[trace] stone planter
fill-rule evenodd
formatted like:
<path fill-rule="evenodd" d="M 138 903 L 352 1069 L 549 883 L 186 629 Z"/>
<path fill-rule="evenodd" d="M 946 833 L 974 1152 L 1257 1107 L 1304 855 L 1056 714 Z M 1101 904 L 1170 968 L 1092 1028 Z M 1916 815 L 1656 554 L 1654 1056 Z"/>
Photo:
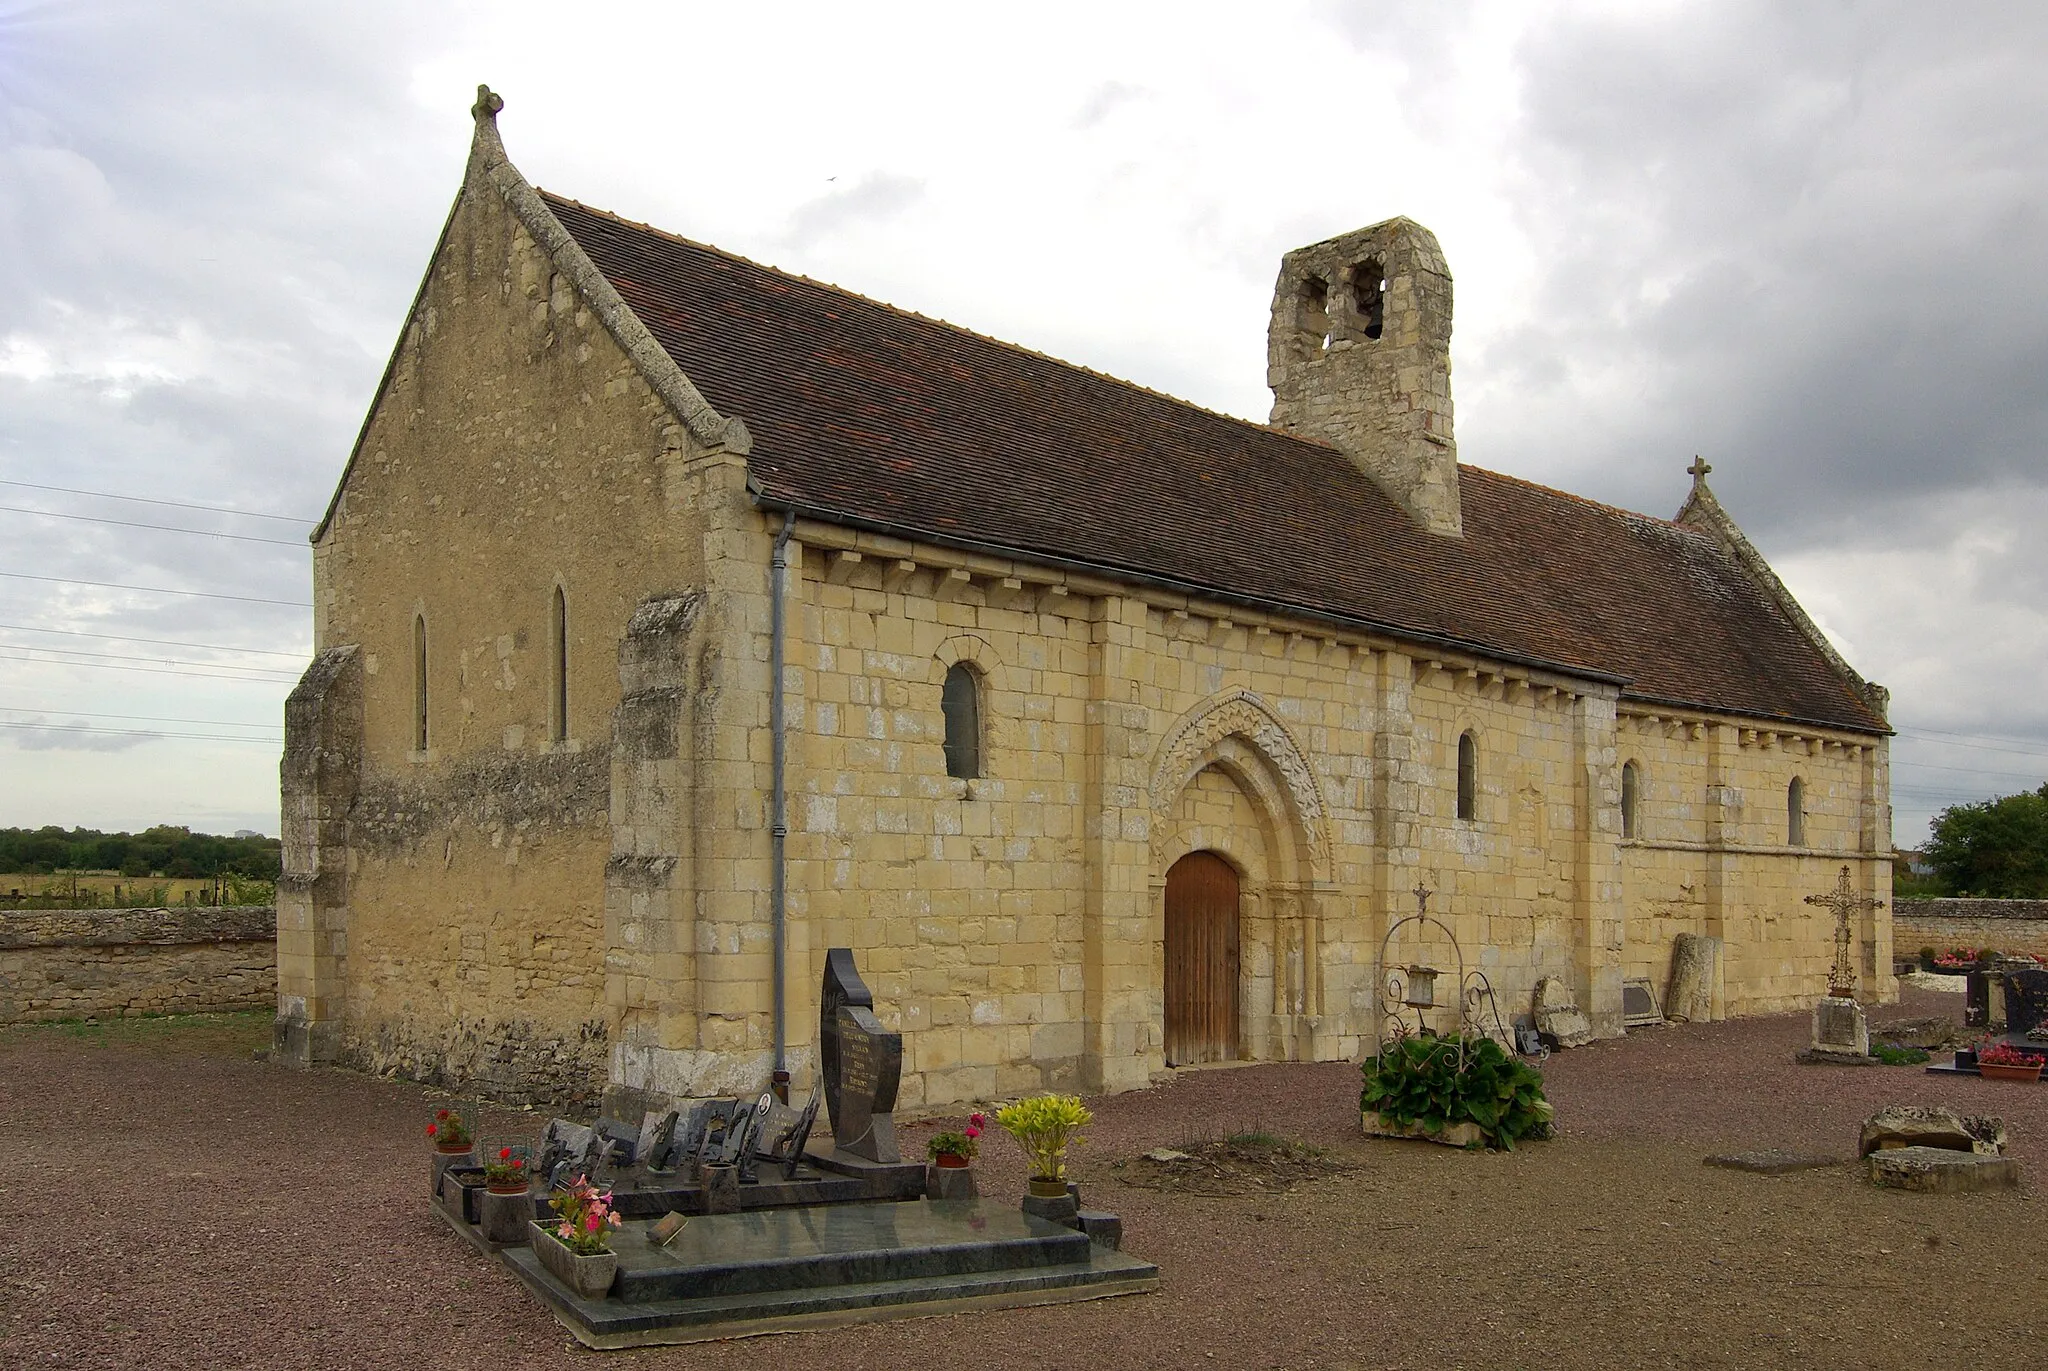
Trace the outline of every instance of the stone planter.
<path fill-rule="evenodd" d="M 484 1190 L 482 1168 L 459 1165 L 450 1165 L 442 1174 L 440 1197 L 445 1207 L 452 1213 L 459 1214 L 463 1221 L 474 1224 L 480 1221 L 479 1198 Z"/>
<path fill-rule="evenodd" d="M 1985 1079 L 2038 1083 L 2044 1066 L 2038 1063 L 2027 1066 L 1987 1063 L 1980 1059 L 1978 1065 L 1979 1075 Z"/>
<path fill-rule="evenodd" d="M 1044 1199 L 1058 1199 L 1068 1195 L 1068 1187 L 1064 1178 L 1032 1176 L 1028 1182 L 1028 1193 L 1034 1197 Z"/>
<path fill-rule="evenodd" d="M 478 1225 L 484 1237 L 493 1243 L 514 1244 L 527 1239 L 527 1224 L 534 1221 L 534 1205 L 530 1193 L 523 1188 L 515 1192 L 486 1189 L 478 1197 Z"/>
<path fill-rule="evenodd" d="M 1362 1114 L 1363 1131 L 1369 1136 L 1409 1140 L 1422 1140 L 1460 1148 L 1476 1145 L 1484 1146 L 1484 1134 L 1477 1124 L 1469 1122 L 1449 1124 L 1439 1133 L 1428 1133 L 1418 1124 L 1401 1124 L 1382 1117 L 1377 1111 L 1365 1110 Z"/>
<path fill-rule="evenodd" d="M 470 1165 L 474 1157 L 472 1144 L 462 1144 L 457 1146 L 436 1145 L 431 1161 L 430 1195 L 440 1196 L 443 1173 L 452 1165 Z"/>
<path fill-rule="evenodd" d="M 543 1268 L 579 1297 L 592 1300 L 603 1298 L 609 1289 L 617 1272 L 618 1255 L 609 1251 L 586 1256 L 571 1251 L 539 1222 L 529 1220 L 528 1228 L 532 1249 Z"/>

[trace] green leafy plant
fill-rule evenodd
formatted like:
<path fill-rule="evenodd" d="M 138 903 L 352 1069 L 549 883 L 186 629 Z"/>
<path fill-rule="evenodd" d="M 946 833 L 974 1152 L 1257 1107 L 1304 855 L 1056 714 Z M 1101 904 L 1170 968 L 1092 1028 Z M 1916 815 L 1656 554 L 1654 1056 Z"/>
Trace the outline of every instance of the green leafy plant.
<path fill-rule="evenodd" d="M 1069 1146 L 1081 1140 L 1079 1130 L 1092 1122 L 1092 1115 L 1078 1097 L 1046 1094 L 1019 1101 L 999 1109 L 994 1116 L 995 1122 L 1017 1140 L 1026 1157 L 1031 1176 L 1036 1179 L 1064 1179 L 1066 1175 L 1066 1153 Z"/>
<path fill-rule="evenodd" d="M 1492 1038 L 1472 1037 L 1461 1040 L 1456 1037 L 1407 1037 L 1385 1048 L 1379 1057 L 1365 1062 L 1361 1106 L 1396 1124 L 1421 1127 L 1428 1134 L 1440 1134 L 1452 1124 L 1470 1122 L 1478 1128 L 1486 1147 L 1511 1151 L 1516 1141 L 1551 1137 L 1554 1110 L 1543 1094 L 1541 1073 L 1512 1057 Z"/>
<path fill-rule="evenodd" d="M 1930 1059 L 1930 1055 L 1926 1050 L 1909 1045 L 1890 1042 L 1873 1043 L 1871 1050 L 1873 1056 L 1881 1063 L 1887 1065 L 1913 1065 L 1923 1063 Z"/>

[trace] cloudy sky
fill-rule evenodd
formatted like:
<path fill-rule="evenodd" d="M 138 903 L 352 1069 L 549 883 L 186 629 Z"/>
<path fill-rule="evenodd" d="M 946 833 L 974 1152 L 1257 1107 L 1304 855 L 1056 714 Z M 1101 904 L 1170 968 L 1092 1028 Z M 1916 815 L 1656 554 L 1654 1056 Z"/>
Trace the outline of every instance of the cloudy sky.
<path fill-rule="evenodd" d="M 2034 3 L 1486 4 L 1041 5 L 986 20 L 957 5 L 60 3 L 0 0 L 0 823 L 276 830 L 280 704 L 309 646 L 307 528 L 330 494 L 459 179 L 477 82 L 503 92 L 506 144 L 530 180 L 581 200 L 1254 419 L 1265 418 L 1264 326 L 1282 252 L 1399 213 L 1434 228 L 1457 276 L 1455 380 L 1461 459 L 1662 516 L 1677 511 L 1697 452 L 1724 502 L 1857 667 L 1894 690 L 1896 837 L 1911 845 L 1940 806 L 2041 785 L 2048 761 L 2048 7 Z"/>

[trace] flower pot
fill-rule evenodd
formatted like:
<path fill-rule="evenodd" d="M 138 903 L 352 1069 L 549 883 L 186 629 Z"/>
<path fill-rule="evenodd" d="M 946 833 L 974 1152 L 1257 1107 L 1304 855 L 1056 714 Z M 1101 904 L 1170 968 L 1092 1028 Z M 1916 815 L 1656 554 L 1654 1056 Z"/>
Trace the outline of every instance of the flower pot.
<path fill-rule="evenodd" d="M 970 1160 L 961 1154 L 946 1152 L 942 1152 L 935 1155 L 934 1164 L 941 1168 L 952 1169 L 967 1168 L 970 1164 Z"/>
<path fill-rule="evenodd" d="M 1028 1193 L 1033 1197 L 1045 1199 L 1055 1199 L 1065 1197 L 1068 1193 L 1067 1184 L 1064 1178 L 1032 1176 L 1028 1182 Z"/>
<path fill-rule="evenodd" d="M 578 1296 L 587 1299 L 600 1299 L 608 1292 L 617 1271 L 618 1255 L 610 1251 L 589 1255 L 578 1254 L 567 1247 L 542 1223 L 529 1220 L 530 1241 L 536 1257 L 545 1270 Z"/>
<path fill-rule="evenodd" d="M 2038 1082 L 2043 1068 L 2041 1062 L 2026 1066 L 1986 1063 L 1980 1059 L 1978 1066 L 1980 1075 L 1987 1079 L 2017 1081 L 2033 1083 Z"/>

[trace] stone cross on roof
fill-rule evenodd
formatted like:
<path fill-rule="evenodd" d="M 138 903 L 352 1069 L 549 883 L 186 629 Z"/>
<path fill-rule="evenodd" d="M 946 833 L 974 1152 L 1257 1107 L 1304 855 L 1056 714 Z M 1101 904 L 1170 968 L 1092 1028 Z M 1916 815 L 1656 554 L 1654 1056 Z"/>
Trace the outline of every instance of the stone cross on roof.
<path fill-rule="evenodd" d="M 1830 993 L 1844 997 L 1853 996 L 1856 983 L 1856 973 L 1850 957 L 1850 950 L 1853 939 L 1850 924 L 1851 915 L 1865 909 L 1875 910 L 1885 907 L 1885 902 L 1871 897 L 1858 895 L 1851 886 L 1849 868 L 1845 863 L 1840 869 L 1836 888 L 1824 895 L 1809 895 L 1803 898 L 1806 904 L 1827 907 L 1837 916 L 1838 924 L 1835 936 L 1836 957 L 1830 976 Z"/>
<path fill-rule="evenodd" d="M 1687 469 L 1688 473 L 1693 476 L 1695 485 L 1704 485 L 1706 476 L 1713 468 L 1696 454 L 1694 461 Z"/>

